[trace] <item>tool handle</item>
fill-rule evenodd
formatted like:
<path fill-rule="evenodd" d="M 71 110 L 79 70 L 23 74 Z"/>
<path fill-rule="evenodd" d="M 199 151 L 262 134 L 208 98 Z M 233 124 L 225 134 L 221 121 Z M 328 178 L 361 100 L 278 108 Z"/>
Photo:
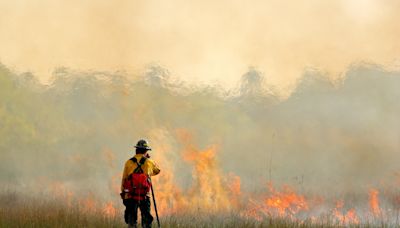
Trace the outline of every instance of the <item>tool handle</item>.
<path fill-rule="evenodd" d="M 158 227 L 160 228 L 160 226 L 161 228 L 158 214 L 157 205 L 156 207 L 156 202 L 153 188 L 153 184 L 151 181 L 151 189 L 153 202 L 155 210 L 157 221 Z"/>

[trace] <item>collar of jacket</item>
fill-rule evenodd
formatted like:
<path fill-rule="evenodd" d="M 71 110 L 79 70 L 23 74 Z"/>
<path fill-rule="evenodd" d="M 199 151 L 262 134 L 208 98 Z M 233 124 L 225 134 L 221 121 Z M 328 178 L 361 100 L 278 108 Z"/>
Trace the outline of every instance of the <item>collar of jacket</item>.
<path fill-rule="evenodd" d="M 145 155 L 143 154 L 135 154 L 134 157 L 139 158 L 141 158 Z"/>

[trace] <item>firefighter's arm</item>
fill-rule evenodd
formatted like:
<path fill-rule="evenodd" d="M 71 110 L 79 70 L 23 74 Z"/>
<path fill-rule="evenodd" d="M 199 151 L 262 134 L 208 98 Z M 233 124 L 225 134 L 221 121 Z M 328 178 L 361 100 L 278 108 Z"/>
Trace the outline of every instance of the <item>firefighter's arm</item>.
<path fill-rule="evenodd" d="M 154 176 L 159 174 L 160 173 L 160 169 L 158 165 L 152 160 L 151 161 L 152 174 L 150 175 Z"/>
<path fill-rule="evenodd" d="M 121 187 L 121 192 L 125 191 L 124 190 L 123 184 L 124 184 L 126 177 L 127 179 L 128 173 L 128 160 L 125 164 L 124 169 L 122 176 Z"/>

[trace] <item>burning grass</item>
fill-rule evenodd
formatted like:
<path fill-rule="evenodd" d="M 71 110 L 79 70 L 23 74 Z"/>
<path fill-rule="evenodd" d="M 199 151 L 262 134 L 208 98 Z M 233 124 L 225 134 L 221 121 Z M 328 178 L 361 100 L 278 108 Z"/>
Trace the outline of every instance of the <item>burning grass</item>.
<path fill-rule="evenodd" d="M 308 208 L 316 204 L 305 197 L 288 190 L 278 192 L 274 189 L 264 201 L 248 202 L 249 207 L 228 211 L 213 211 L 207 212 L 198 207 L 198 211 L 186 211 L 161 216 L 162 227 L 344 227 L 375 227 L 400 226 L 399 221 L 395 219 L 393 210 L 387 209 L 382 209 L 378 202 L 377 190 L 370 190 L 368 204 L 372 207 L 362 214 L 362 209 L 351 208 L 343 201 L 338 201 L 334 207 L 321 212 L 316 212 L 316 208 Z M 35 196 L 27 196 L 10 191 L 0 193 L 0 227 L 125 227 L 123 220 L 123 208 L 120 202 L 102 202 L 88 198 L 82 199 L 70 199 L 66 201 L 62 198 L 58 199 L 53 197 Z M 323 211 L 325 204 L 318 209 Z M 374 214 L 377 210 L 381 214 Z"/>
<path fill-rule="evenodd" d="M 166 163 L 160 165 L 165 168 L 162 173 L 162 178 L 153 178 L 162 227 L 345 227 L 355 227 L 400 226 L 399 218 L 400 206 L 400 195 L 395 186 L 379 189 L 368 189 L 364 191 L 327 196 L 320 193 L 297 191 L 293 186 L 276 186 L 271 183 L 266 183 L 263 189 L 252 192 L 247 189 L 242 189 L 240 177 L 232 173 L 224 174 L 219 167 L 216 157 L 216 147 L 211 147 L 205 150 L 198 150 L 191 143 L 187 143 L 182 153 L 182 159 L 192 166 L 192 184 L 186 188 L 181 188 L 175 182 L 173 169 Z M 3 191 L 0 195 L 0 227 L 124 227 L 123 216 L 124 207 L 118 197 L 119 187 L 114 178 L 120 174 L 112 177 L 110 181 L 112 191 L 108 198 L 105 192 L 96 193 L 92 192 L 84 193 L 84 189 L 78 189 L 74 191 L 61 182 L 54 182 L 47 185 L 41 193 L 19 193 L 11 191 Z M 183 141 L 190 142 L 189 138 L 183 133 Z M 167 161 L 166 159 L 160 159 L 161 163 Z"/>
<path fill-rule="evenodd" d="M 122 210 L 118 209 L 116 214 L 108 214 L 103 210 L 94 208 L 90 212 L 83 206 L 76 202 L 72 205 L 68 206 L 59 201 L 46 199 L 42 199 L 29 197 L 17 197 L 15 193 L 3 193 L 0 197 L 1 208 L 0 211 L 0 227 L 125 227 L 122 217 Z M 307 222 L 295 222 L 285 219 L 271 218 L 260 221 L 252 219 L 246 219 L 237 214 L 209 214 L 202 213 L 198 214 L 186 214 L 166 216 L 161 218 L 162 227 L 299 227 L 322 226 L 322 224 L 318 225 Z"/>
<path fill-rule="evenodd" d="M 0 227 L 125 227 L 122 216 L 122 207 L 112 209 L 113 213 L 109 213 L 108 207 L 100 208 L 94 207 L 95 203 L 88 203 L 88 201 L 81 201 L 75 200 L 68 205 L 61 200 L 57 200 L 53 198 L 44 199 L 40 197 L 25 196 L 19 195 L 15 192 L 3 192 L 0 196 Z M 178 216 L 166 216 L 161 219 L 163 227 L 256 227 L 264 225 L 264 223 L 253 220 L 242 219 L 241 217 L 233 215 L 226 215 L 187 214 Z M 266 221 L 270 224 L 284 224 L 283 221 L 276 222 Z"/>

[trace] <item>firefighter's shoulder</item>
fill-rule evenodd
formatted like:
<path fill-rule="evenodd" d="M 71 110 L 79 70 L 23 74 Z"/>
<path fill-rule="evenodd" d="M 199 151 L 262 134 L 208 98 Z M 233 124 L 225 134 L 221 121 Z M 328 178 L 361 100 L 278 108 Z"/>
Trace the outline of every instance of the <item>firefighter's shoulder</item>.
<path fill-rule="evenodd" d="M 155 165 L 156 164 L 154 160 L 150 158 L 147 158 L 146 161 L 147 162 L 153 165 Z"/>
<path fill-rule="evenodd" d="M 128 159 L 125 163 L 125 166 L 127 166 L 130 165 L 128 166 L 133 165 L 133 161 L 130 159 L 132 158 Z"/>

